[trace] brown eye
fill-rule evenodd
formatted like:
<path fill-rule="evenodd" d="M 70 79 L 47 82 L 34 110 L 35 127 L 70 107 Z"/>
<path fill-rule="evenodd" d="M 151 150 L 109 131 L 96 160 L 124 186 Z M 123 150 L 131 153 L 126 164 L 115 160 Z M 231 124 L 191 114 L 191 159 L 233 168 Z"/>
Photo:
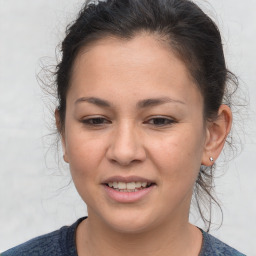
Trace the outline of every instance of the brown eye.
<path fill-rule="evenodd" d="M 82 123 L 87 124 L 85 125 L 98 126 L 110 123 L 107 119 L 100 117 L 96 117 L 94 118 L 90 118 L 82 120 Z"/>
<path fill-rule="evenodd" d="M 148 123 L 153 125 L 156 126 L 165 126 L 170 125 L 176 122 L 173 119 L 161 117 L 157 117 L 155 118 L 151 118 L 148 122 Z"/>

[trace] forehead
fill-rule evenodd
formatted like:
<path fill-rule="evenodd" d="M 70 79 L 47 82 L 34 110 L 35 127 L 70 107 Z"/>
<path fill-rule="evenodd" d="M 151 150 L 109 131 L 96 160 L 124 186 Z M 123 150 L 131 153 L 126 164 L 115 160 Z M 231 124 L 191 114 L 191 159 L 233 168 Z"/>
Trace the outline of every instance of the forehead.
<path fill-rule="evenodd" d="M 131 67 L 130 64 L 135 68 L 139 66 L 148 66 L 156 64 L 164 70 L 165 63 L 169 66 L 175 61 L 175 65 L 179 67 L 184 73 L 189 74 L 188 70 L 183 62 L 177 57 L 169 44 L 158 36 L 146 33 L 140 33 L 135 36 L 131 39 L 125 39 L 119 38 L 112 36 L 107 37 L 91 42 L 83 47 L 80 51 L 75 61 L 74 68 L 74 72 L 80 65 L 82 60 L 83 64 L 92 65 L 96 65 L 100 66 L 106 64 L 110 66 L 110 68 L 116 66 L 114 65 L 127 64 L 122 67 L 127 69 Z M 108 63 L 104 62 L 107 61 Z"/>
<path fill-rule="evenodd" d="M 99 40 L 83 48 L 78 55 L 74 64 L 71 81 L 71 91 L 83 91 L 83 93 L 98 92 L 108 89 L 109 93 L 113 88 L 119 91 L 126 90 L 127 94 L 130 88 L 131 93 L 140 91 L 144 93 L 150 94 L 160 93 L 165 94 L 171 87 L 175 87 L 176 93 L 182 92 L 184 97 L 189 97 L 190 92 L 184 94 L 185 91 L 193 90 L 199 92 L 191 77 L 186 65 L 178 58 L 175 55 L 171 48 L 152 35 L 144 34 L 140 34 L 129 40 L 110 37 Z"/>

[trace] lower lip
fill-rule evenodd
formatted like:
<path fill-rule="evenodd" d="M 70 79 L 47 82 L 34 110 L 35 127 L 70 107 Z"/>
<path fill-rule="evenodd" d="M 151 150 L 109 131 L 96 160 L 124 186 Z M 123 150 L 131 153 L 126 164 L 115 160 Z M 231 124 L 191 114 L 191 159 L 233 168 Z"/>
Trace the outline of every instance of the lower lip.
<path fill-rule="evenodd" d="M 133 192 L 121 192 L 114 189 L 106 185 L 104 185 L 104 188 L 108 196 L 112 199 L 118 202 L 124 203 L 128 203 L 135 202 L 142 199 L 150 193 L 155 187 L 155 185 L 150 185 L 152 186 Z"/>

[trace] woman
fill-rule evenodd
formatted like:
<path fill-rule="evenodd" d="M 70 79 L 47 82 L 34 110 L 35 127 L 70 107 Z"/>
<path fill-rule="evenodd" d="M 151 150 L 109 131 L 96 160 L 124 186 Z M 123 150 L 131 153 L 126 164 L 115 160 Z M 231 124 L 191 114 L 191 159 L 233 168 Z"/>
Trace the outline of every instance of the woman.
<path fill-rule="evenodd" d="M 193 3 L 187 0 L 109 0 L 97 4 L 87 3 L 80 13 L 76 21 L 68 28 L 66 37 L 62 44 L 62 58 L 57 67 L 56 81 L 59 104 L 55 111 L 56 123 L 62 141 L 64 161 L 69 164 L 72 177 L 78 192 L 87 205 L 88 217 L 80 219 L 71 226 L 34 239 L 3 253 L 2 256 L 15 255 L 132 255 L 244 255 L 193 225 L 188 220 L 192 195 L 199 199 L 200 192 L 214 200 L 211 194 L 212 171 L 216 160 L 221 152 L 231 128 L 232 114 L 227 102 L 223 100 L 228 98 L 227 84 L 234 76 L 226 69 L 220 34 L 215 24 Z"/>

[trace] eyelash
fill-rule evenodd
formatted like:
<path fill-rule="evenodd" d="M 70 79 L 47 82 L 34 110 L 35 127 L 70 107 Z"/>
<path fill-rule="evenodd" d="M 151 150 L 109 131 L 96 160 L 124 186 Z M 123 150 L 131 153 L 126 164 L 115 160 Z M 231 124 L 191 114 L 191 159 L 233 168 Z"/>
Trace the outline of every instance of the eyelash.
<path fill-rule="evenodd" d="M 95 126 L 100 126 L 104 124 L 104 123 L 98 123 L 97 121 L 101 120 L 102 121 L 108 121 L 106 122 L 105 123 L 109 123 L 111 122 L 106 119 L 107 118 L 101 117 L 93 117 L 95 118 L 90 118 L 82 120 L 82 123 L 86 124 L 84 125 Z M 92 123 L 95 121 L 96 121 L 96 123 Z"/>
<path fill-rule="evenodd" d="M 176 123 L 176 121 L 170 118 L 162 117 L 153 117 L 151 118 L 146 121 L 142 123 L 146 124 L 144 123 L 149 123 L 149 124 L 154 126 L 159 127 L 169 126 L 175 123 Z M 82 120 L 81 122 L 86 125 L 95 127 L 99 127 L 105 125 L 103 124 L 108 124 L 112 122 L 110 120 L 109 122 L 106 118 L 102 117 L 93 117 L 95 118 L 90 118 Z M 154 121 L 161 121 L 165 122 L 161 124 L 160 125 L 155 123 Z M 153 123 L 150 123 L 150 121 L 153 121 Z"/>
<path fill-rule="evenodd" d="M 176 121 L 170 118 L 162 117 L 153 117 L 155 118 L 151 118 L 146 121 L 148 124 L 150 120 L 151 121 L 156 121 L 156 120 L 160 121 L 160 120 L 164 122 L 164 125 L 163 123 L 159 125 L 160 124 L 156 124 L 154 123 L 151 125 L 159 127 L 165 126 L 169 126 L 176 122 Z"/>

